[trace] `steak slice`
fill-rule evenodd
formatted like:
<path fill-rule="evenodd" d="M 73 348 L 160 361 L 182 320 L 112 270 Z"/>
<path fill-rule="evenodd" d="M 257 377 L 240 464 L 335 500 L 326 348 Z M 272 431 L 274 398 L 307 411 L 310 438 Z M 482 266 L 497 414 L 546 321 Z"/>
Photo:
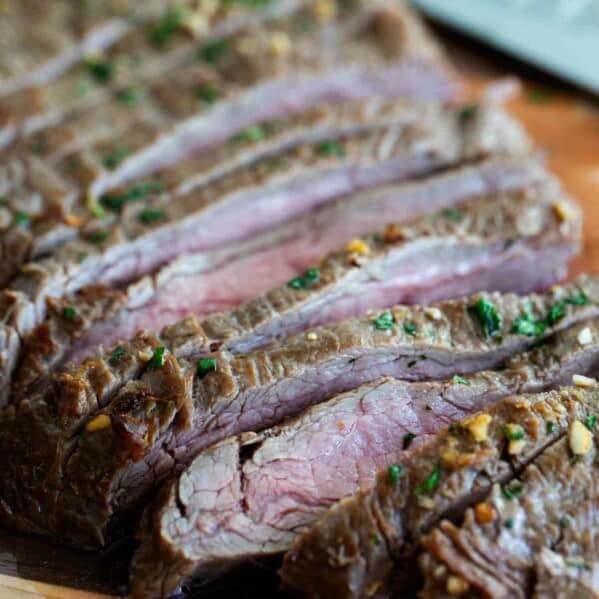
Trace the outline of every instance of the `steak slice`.
<path fill-rule="evenodd" d="M 377 219 L 389 195 L 377 193 L 376 198 L 348 200 L 347 205 L 301 223 L 291 223 L 287 229 L 293 236 L 286 241 L 245 257 L 241 247 L 238 259 L 206 269 L 206 255 L 189 256 L 179 260 L 157 275 L 153 282 L 145 277 L 118 295 L 109 312 L 103 308 L 90 312 L 89 301 L 96 292 L 64 299 L 59 310 L 27 338 L 22 366 L 13 389 L 13 402 L 31 393 L 32 385 L 43 385 L 46 373 L 66 361 L 80 362 L 102 343 L 106 348 L 144 328 L 158 329 L 191 313 L 205 320 L 201 323 L 206 335 L 205 347 L 196 349 L 195 356 L 222 348 L 241 354 L 299 330 L 401 302 L 422 303 L 467 294 L 485 287 L 526 292 L 552 284 L 560 278 L 578 237 L 579 222 L 562 223 L 556 217 L 552 201 L 553 187 L 545 185 L 493 195 L 407 222 L 403 228 L 393 227 L 382 235 L 371 235 L 353 242 L 314 265 L 319 249 L 336 246 L 341 233 L 354 222 L 357 228 L 369 224 L 359 204 L 366 204 L 368 212 Z M 420 194 L 418 186 L 402 190 L 409 199 Z M 318 225 L 321 216 L 330 228 L 319 234 Z M 401 215 L 401 187 L 394 208 Z M 209 316 L 218 306 L 231 311 Z M 520 234 L 523 222 L 532 236 Z M 309 285 L 301 284 L 307 277 L 302 271 L 310 273 Z M 264 294 L 270 284 L 281 285 Z M 427 209 L 435 208 L 430 197 Z M 64 309 L 69 317 L 64 327 Z"/>
<path fill-rule="evenodd" d="M 467 510 L 459 527 L 445 520 L 421 541 L 425 551 L 420 560 L 425 580 L 424 587 L 419 595 L 424 599 L 454 596 L 458 587 L 469 597 L 515 598 L 559 596 L 565 597 L 598 596 L 597 570 L 599 566 L 598 531 L 599 488 L 597 482 L 596 410 L 590 410 L 586 420 L 574 420 L 570 423 L 568 435 L 546 449 L 522 471 L 518 480 L 503 488 L 496 484 L 482 502 Z M 551 581 L 558 581 L 560 572 L 568 582 L 551 591 L 545 576 L 537 577 L 546 568 L 554 572 Z M 564 592 L 567 588 L 579 590 L 573 594 Z"/>
<path fill-rule="evenodd" d="M 549 446 L 558 446 L 574 420 L 584 421 L 597 412 L 599 397 L 597 389 L 566 388 L 560 391 L 512 397 L 437 434 L 433 440 L 421 446 L 378 474 L 374 489 L 363 491 L 336 504 L 310 529 L 300 536 L 286 556 L 281 574 L 284 585 L 304 597 L 385 597 L 406 591 L 406 584 L 413 581 L 416 572 L 415 559 L 422 534 L 428 532 L 444 518 L 459 515 L 466 507 L 482 501 L 496 484 L 502 485 L 506 494 L 517 495 L 517 476 Z M 506 437 L 506 425 L 517 424 L 525 433 L 525 442 L 518 453 L 510 453 L 511 443 Z"/>
<path fill-rule="evenodd" d="M 311 524 L 335 501 L 372 485 L 377 470 L 397 462 L 405 451 L 425 442 L 447 423 L 462 419 L 511 394 L 546 390 L 570 381 L 573 373 L 592 374 L 599 364 L 599 346 L 592 343 L 599 338 L 599 320 L 581 323 L 558 333 L 539 347 L 510 359 L 502 370 L 481 372 L 447 381 L 410 383 L 393 379 L 381 379 L 335 397 L 309 409 L 295 419 L 261 433 L 246 433 L 225 440 L 199 454 L 180 476 L 159 493 L 159 499 L 147 510 L 140 536 L 140 546 L 132 563 L 131 586 L 133 596 L 162 596 L 171 593 L 192 576 L 210 577 L 236 563 L 286 551 L 302 529 Z M 592 331 L 590 344 L 580 345 L 577 338 L 588 331 Z"/>
<path fill-rule="evenodd" d="M 197 190 L 173 199 L 166 196 L 141 206 L 123 199 L 137 194 L 132 191 L 106 199 L 110 206 L 125 204 L 122 216 L 114 226 L 86 229 L 82 239 L 60 246 L 52 256 L 26 265 L 12 283 L 13 289 L 25 292 L 32 299 L 13 316 L 18 319 L 25 308 L 33 313 L 22 316 L 29 322 L 39 322 L 44 315 L 46 297 L 72 293 L 86 284 L 110 283 L 134 279 L 152 270 L 181 253 L 213 250 L 257 236 L 279 224 L 350 193 L 418 175 L 455 164 L 464 159 L 475 160 L 489 154 L 489 136 L 496 140 L 492 145 L 500 156 L 503 151 L 517 153 L 526 144 L 518 134 L 503 136 L 500 132 L 502 127 L 513 133 L 510 123 L 491 109 L 496 118 L 484 110 L 465 124 L 456 111 L 430 117 L 427 123 L 404 127 L 400 124 L 379 127 L 337 140 L 306 145 L 290 150 L 275 165 L 270 158 L 236 171 Z"/>
<path fill-rule="evenodd" d="M 335 394 L 383 376 L 416 380 L 445 377 L 494 367 L 554 332 L 597 313 L 597 283 L 592 277 L 542 296 L 482 294 L 429 307 L 403 307 L 323 327 L 291 337 L 283 343 L 235 357 L 226 352 L 214 353 L 207 360 L 185 359 L 205 344 L 205 332 L 192 319 L 165 330 L 160 337 L 147 333 L 56 375 L 45 392 L 31 395 L 5 411 L 0 438 L 0 450 L 9 458 L 0 478 L 1 515 L 12 527 L 49 534 L 70 542 L 89 545 L 103 542 L 110 518 L 139 504 L 157 482 L 189 462 L 199 451 L 228 436 L 272 426 Z M 540 337 L 531 337 L 523 321 L 547 325 L 533 327 Z M 501 323 L 501 344 L 497 340 Z"/>

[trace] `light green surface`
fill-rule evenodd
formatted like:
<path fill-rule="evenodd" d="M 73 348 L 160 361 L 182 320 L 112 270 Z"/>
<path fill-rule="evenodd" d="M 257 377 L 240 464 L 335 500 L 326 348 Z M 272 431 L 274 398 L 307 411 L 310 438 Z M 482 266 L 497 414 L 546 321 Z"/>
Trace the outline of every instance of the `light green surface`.
<path fill-rule="evenodd" d="M 412 0 L 413 4 L 434 18 L 466 32 L 496 47 L 594 92 L 599 94 L 599 1 L 595 0 Z"/>

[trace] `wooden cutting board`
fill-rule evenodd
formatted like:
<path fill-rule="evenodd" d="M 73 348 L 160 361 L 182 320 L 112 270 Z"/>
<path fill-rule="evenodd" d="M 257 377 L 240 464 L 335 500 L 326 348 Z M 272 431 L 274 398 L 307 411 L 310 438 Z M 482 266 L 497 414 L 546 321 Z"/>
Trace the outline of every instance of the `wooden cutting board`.
<path fill-rule="evenodd" d="M 584 235 L 585 239 L 582 256 L 573 263 L 571 277 L 581 272 L 599 272 L 599 103 L 590 98 L 568 91 L 536 77 L 526 83 L 520 96 L 508 104 L 509 109 L 525 126 L 546 154 L 548 165 L 561 179 L 566 190 L 580 201 L 585 213 Z M 132 544 L 116 547 L 104 555 L 71 550 L 46 540 L 0 531 L 0 599 L 29 599 L 36 598 L 59 599 L 90 599 L 113 596 L 125 588 L 128 561 L 132 550 Z M 210 585 L 191 590 L 187 596 L 202 599 L 280 599 L 283 595 L 277 591 L 276 564 L 261 564 L 249 566 Z M 528 73 L 519 66 L 446 32 L 442 32 L 458 65 L 469 74 L 470 91 L 476 93 L 494 78 L 516 71 Z"/>

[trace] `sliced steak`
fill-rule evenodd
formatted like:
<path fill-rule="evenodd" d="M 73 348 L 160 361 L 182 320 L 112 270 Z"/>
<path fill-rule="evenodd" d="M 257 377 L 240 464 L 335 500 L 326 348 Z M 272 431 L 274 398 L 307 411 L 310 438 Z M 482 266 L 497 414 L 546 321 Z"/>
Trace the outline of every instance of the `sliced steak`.
<path fill-rule="evenodd" d="M 0 450 L 10 457 L 0 479 L 1 515 L 6 522 L 21 529 L 42 532 L 80 544 L 102 543 L 109 518 L 138 504 L 158 481 L 191 460 L 199 451 L 228 436 L 270 427 L 333 395 L 385 375 L 412 380 L 438 378 L 495 367 L 510 356 L 531 346 L 544 336 L 597 313 L 597 282 L 591 278 L 542 296 L 487 294 L 438 304 L 434 307 L 400 307 L 359 319 L 351 319 L 294 336 L 283 343 L 235 357 L 224 351 L 198 361 L 184 358 L 205 345 L 205 333 L 193 319 L 165 330 L 160 338 L 147 332 L 56 376 L 45 392 L 31 396 L 5 411 L 0 438 Z M 518 325 L 522 320 L 546 323 L 535 327 L 536 338 Z"/>
<path fill-rule="evenodd" d="M 576 419 L 570 422 L 568 435 L 546 449 L 524 469 L 517 480 L 502 488 L 498 484 L 477 506 L 467 509 L 461 526 L 445 520 L 421 541 L 426 552 L 420 557 L 425 581 L 424 587 L 419 596 L 425 599 L 456 596 L 458 588 L 461 596 L 504 598 L 549 597 L 593 597 L 599 594 L 597 576 L 599 572 L 599 489 L 598 480 L 596 406 L 583 421 Z M 568 582 L 551 591 L 545 576 L 537 577 L 547 568 L 557 571 L 550 578 L 556 581 L 560 572 Z M 512 441 L 507 452 L 514 453 L 529 442 L 525 436 L 521 441 Z M 573 594 L 564 592 L 567 588 L 580 590 Z M 508 431 L 519 430 L 512 426 Z"/>
<path fill-rule="evenodd" d="M 159 197 L 146 204 L 126 201 L 138 192 L 107 197 L 108 206 L 125 205 L 120 220 L 112 226 L 87 228 L 81 239 L 59 247 L 52 256 L 25 266 L 12 284 L 14 290 L 24 291 L 32 300 L 13 316 L 32 322 L 39 321 L 45 313 L 45 298 L 74 292 L 85 285 L 135 279 L 181 253 L 212 250 L 255 237 L 290 219 L 351 193 L 415 176 L 468 159 L 475 160 L 487 155 L 492 147 L 499 153 L 518 153 L 526 143 L 510 127 L 510 123 L 491 109 L 492 117 L 487 110 L 465 123 L 456 112 L 443 113 L 443 118 L 432 118 L 423 124 L 405 127 L 400 124 L 378 127 L 336 140 L 305 145 L 289 150 L 274 165 L 272 158 L 267 158 L 177 198 Z M 502 127 L 509 131 L 506 137 L 500 133 Z M 496 140 L 489 145 L 489 136 Z"/>
<path fill-rule="evenodd" d="M 299 330 L 397 303 L 422 303 L 471 293 L 485 287 L 526 292 L 548 286 L 560 278 L 579 236 L 579 223 L 575 220 L 565 223 L 556 218 L 551 186 L 544 185 L 490 196 L 407 222 L 403 228 L 393 226 L 383 234 L 358 238 L 314 265 L 321 246 L 335 246 L 345 227 L 368 225 L 360 206 L 364 198 L 349 201 L 342 209 L 329 210 L 324 223 L 332 227 L 318 234 L 318 218 L 288 226 L 289 240 L 245 257 L 242 247 L 239 258 L 208 269 L 205 255 L 188 256 L 175 262 L 152 279 L 144 278 L 133 285 L 112 304 L 112 311 L 92 310 L 92 317 L 72 318 L 64 331 L 62 314 L 55 315 L 29 335 L 23 361 L 13 392 L 13 402 L 30 393 L 33 385 L 43 384 L 47 372 L 66 360 L 79 362 L 103 344 L 106 348 L 144 328 L 157 329 L 192 313 L 201 319 L 207 337 L 204 349 L 196 348 L 196 357 L 220 347 L 241 354 Z M 68 307 L 69 315 L 90 313 L 89 301 L 96 293 L 64 299 L 61 304 Z M 367 203 L 371 217 L 379 218 L 381 205 L 390 199 L 388 194 L 378 194 Z M 418 187 L 402 190 L 392 201 L 400 201 L 402 193 L 418 195 Z M 230 311 L 208 316 L 219 307 Z M 528 228 L 529 236 L 520 234 L 523 224 Z M 395 209 L 400 213 L 406 209 L 398 202 Z M 264 293 L 272 283 L 281 285 Z"/>
<path fill-rule="evenodd" d="M 286 551 L 302 529 L 311 524 L 335 501 L 372 485 L 377 470 L 397 462 L 407 448 L 412 449 L 427 440 L 448 423 L 464 418 L 511 394 L 546 390 L 571 381 L 572 375 L 594 373 L 599 365 L 599 319 L 559 332 L 542 346 L 509 359 L 502 371 L 486 371 L 441 382 L 410 383 L 393 379 L 381 379 L 335 397 L 309 409 L 298 418 L 261 433 L 245 433 L 238 437 L 231 437 L 202 452 L 180 476 L 159 493 L 159 498 L 146 513 L 140 536 L 141 544 L 133 560 L 131 589 L 134 596 L 164 596 L 174 591 L 191 576 L 211 577 L 235 563 Z M 586 342 L 582 346 L 577 339 L 582 335 Z"/>
<path fill-rule="evenodd" d="M 596 389 L 564 388 L 544 394 L 512 397 L 437 434 L 433 440 L 424 444 L 378 474 L 375 487 L 339 502 L 309 530 L 301 535 L 286 556 L 281 574 L 284 585 L 304 597 L 387 597 L 395 593 L 405 594 L 407 582 L 412 582 L 416 574 L 415 559 L 421 536 L 437 525 L 442 518 L 459 515 L 467 507 L 483 500 L 496 484 L 502 485 L 506 494 L 517 495 L 519 474 L 546 449 L 563 439 L 574 420 L 584 422 L 599 410 L 599 393 Z M 525 433 L 524 442 L 515 453 L 513 442 L 505 436 L 510 424 Z"/>

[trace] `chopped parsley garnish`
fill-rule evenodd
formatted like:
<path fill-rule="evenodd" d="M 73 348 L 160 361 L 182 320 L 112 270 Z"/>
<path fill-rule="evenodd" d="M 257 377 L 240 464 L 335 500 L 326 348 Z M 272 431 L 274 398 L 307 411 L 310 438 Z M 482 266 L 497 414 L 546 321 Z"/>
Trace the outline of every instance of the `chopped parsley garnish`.
<path fill-rule="evenodd" d="M 564 301 L 568 304 L 573 305 L 587 305 L 591 303 L 591 301 L 587 295 L 583 292 L 580 292 L 579 294 L 566 297 Z"/>
<path fill-rule="evenodd" d="M 394 324 L 394 317 L 391 311 L 387 310 L 377 317 L 372 320 L 373 323 L 376 329 L 384 331 L 392 329 Z"/>
<path fill-rule="evenodd" d="M 197 372 L 200 379 L 204 378 L 208 373 L 216 370 L 217 363 L 215 359 L 211 358 L 201 358 L 197 363 Z"/>
<path fill-rule="evenodd" d="M 139 219 L 142 223 L 147 224 L 151 223 L 164 217 L 166 213 L 164 210 L 158 209 L 144 209 L 139 215 Z"/>
<path fill-rule="evenodd" d="M 459 384 L 467 386 L 470 386 L 470 383 L 465 379 L 457 374 L 456 373 L 453 377 L 453 381 Z"/>
<path fill-rule="evenodd" d="M 153 24 L 150 33 L 150 40 L 156 47 L 163 47 L 169 42 L 176 32 L 179 27 L 183 24 L 185 14 L 181 8 L 170 8 L 164 15 Z"/>
<path fill-rule="evenodd" d="M 483 332 L 485 338 L 488 339 L 497 335 L 501 330 L 503 322 L 503 319 L 501 315 L 496 309 L 493 303 L 485 298 L 481 297 L 477 301 L 472 307 L 480 322 Z"/>
<path fill-rule="evenodd" d="M 319 154 L 330 156 L 335 156 L 341 158 L 345 157 L 345 149 L 343 144 L 338 140 L 326 140 L 317 144 L 316 148 Z"/>
<path fill-rule="evenodd" d="M 456 426 L 453 424 L 451 424 L 448 428 L 449 433 L 451 434 L 455 434 L 457 431 Z"/>
<path fill-rule="evenodd" d="M 596 415 L 589 415 L 587 418 L 585 423 L 587 428 L 592 431 L 595 426 L 597 418 Z"/>
<path fill-rule="evenodd" d="M 15 212 L 13 216 L 13 221 L 15 225 L 20 226 L 24 226 L 29 224 L 30 222 L 30 218 L 26 213 L 19 211 L 20 212 Z"/>
<path fill-rule="evenodd" d="M 312 285 L 320 280 L 320 274 L 318 268 L 310 268 L 301 275 L 297 277 L 290 280 L 287 284 L 287 286 L 293 289 L 300 290 L 306 289 Z"/>
<path fill-rule="evenodd" d="M 418 328 L 416 324 L 412 323 L 404 323 L 403 328 L 407 335 L 414 336 L 418 333 Z"/>
<path fill-rule="evenodd" d="M 442 215 L 448 219 L 453 221 L 456 222 L 460 222 L 464 219 L 463 218 L 462 214 L 457 210 L 452 208 L 447 208 L 442 211 Z"/>
<path fill-rule="evenodd" d="M 467 121 L 474 117 L 478 108 L 478 104 L 470 104 L 462 107 L 458 114 L 461 121 Z"/>
<path fill-rule="evenodd" d="M 96 58 L 89 58 L 83 63 L 88 74 L 94 79 L 100 83 L 106 83 L 110 81 L 114 75 L 115 71 L 114 64 L 107 60 L 100 57 Z"/>
<path fill-rule="evenodd" d="M 520 482 L 515 482 L 508 487 L 504 487 L 502 490 L 504 497 L 509 500 L 513 500 L 520 496 L 524 493 L 524 487 Z"/>
<path fill-rule="evenodd" d="M 148 367 L 154 369 L 163 368 L 165 361 L 165 348 L 166 347 L 162 346 L 155 349 L 151 358 L 148 363 Z"/>
<path fill-rule="evenodd" d="M 219 96 L 218 91 L 213 87 L 209 85 L 201 85 L 197 91 L 198 98 L 206 104 L 212 104 L 216 102 Z"/>
<path fill-rule="evenodd" d="M 125 158 L 131 154 L 130 150 L 123 148 L 114 150 L 111 154 L 109 154 L 103 158 L 103 163 L 106 168 L 110 170 L 114 170 Z"/>
<path fill-rule="evenodd" d="M 504 523 L 504 527 L 509 530 L 513 529 L 514 522 L 512 518 L 507 518 Z"/>
<path fill-rule="evenodd" d="M 125 348 L 122 346 L 117 346 L 110 356 L 109 361 L 110 364 L 114 365 L 118 363 L 125 355 Z"/>
<path fill-rule="evenodd" d="M 408 434 L 404 435 L 403 442 L 403 448 L 404 450 L 408 449 L 414 439 L 415 439 L 416 435 L 412 433 L 406 433 Z"/>
<path fill-rule="evenodd" d="M 255 9 L 267 6 L 272 0 L 223 0 L 228 4 L 239 4 Z"/>
<path fill-rule="evenodd" d="M 116 98 L 118 102 L 124 105 L 133 105 L 143 100 L 144 95 L 142 91 L 130 87 L 117 91 Z"/>
<path fill-rule="evenodd" d="M 418 495 L 427 492 L 435 490 L 438 486 L 440 481 L 441 472 L 441 468 L 439 464 L 437 464 L 425 481 L 420 485 L 416 488 L 415 493 Z"/>
<path fill-rule="evenodd" d="M 548 325 L 546 318 L 536 318 L 528 308 L 527 310 L 518 316 L 514 321 L 511 332 L 527 336 L 541 336 L 545 331 Z"/>
<path fill-rule="evenodd" d="M 379 546 L 381 542 L 379 535 L 375 534 L 374 536 L 373 534 L 372 542 L 375 546 Z"/>
<path fill-rule="evenodd" d="M 552 421 L 548 421 L 546 424 L 546 432 L 547 434 L 551 434 L 556 430 L 556 426 L 554 422 Z"/>
<path fill-rule="evenodd" d="M 109 194 L 102 196 L 101 201 L 102 205 L 111 210 L 116 211 L 120 210 L 127 203 L 140 200 L 152 193 L 159 193 L 163 191 L 164 187 L 161 183 L 153 181 L 147 181 L 136 184 L 126 192 Z"/>
<path fill-rule="evenodd" d="M 88 239 L 91 243 L 98 244 L 103 243 L 107 239 L 109 235 L 109 231 L 105 230 L 100 230 L 92 232 L 88 237 Z"/>
<path fill-rule="evenodd" d="M 586 563 L 579 561 L 577 561 L 565 560 L 565 564 L 569 567 L 575 568 L 587 571 L 590 571 L 591 569 Z"/>
<path fill-rule="evenodd" d="M 512 424 L 508 424 L 504 427 L 503 431 L 506 438 L 511 441 L 524 439 L 525 435 L 525 430 L 519 425 Z"/>
<path fill-rule="evenodd" d="M 399 465 L 390 465 L 388 468 L 388 475 L 391 482 L 394 486 L 397 486 L 400 476 L 403 470 L 403 467 Z"/>
<path fill-rule="evenodd" d="M 221 39 L 219 40 L 215 40 L 205 45 L 199 52 L 199 57 L 203 60 L 209 63 L 214 64 L 219 61 L 228 49 L 230 44 L 225 40 Z"/>
<path fill-rule="evenodd" d="M 258 125 L 254 125 L 249 127 L 241 133 L 233 137 L 233 141 L 237 142 L 250 141 L 254 142 L 259 141 L 265 138 L 266 134 L 264 127 Z"/>
<path fill-rule="evenodd" d="M 66 319 L 68 320 L 72 320 L 76 317 L 76 312 L 75 308 L 71 307 L 65 307 L 62 312 L 62 316 Z"/>

